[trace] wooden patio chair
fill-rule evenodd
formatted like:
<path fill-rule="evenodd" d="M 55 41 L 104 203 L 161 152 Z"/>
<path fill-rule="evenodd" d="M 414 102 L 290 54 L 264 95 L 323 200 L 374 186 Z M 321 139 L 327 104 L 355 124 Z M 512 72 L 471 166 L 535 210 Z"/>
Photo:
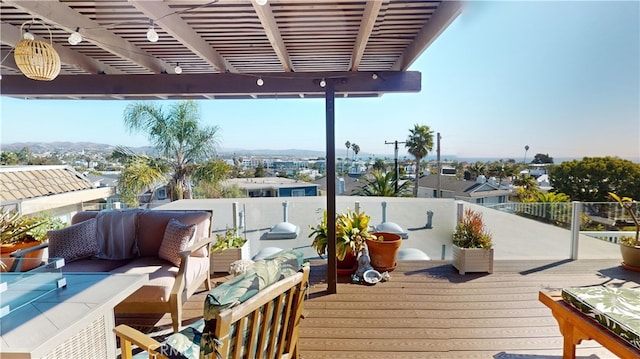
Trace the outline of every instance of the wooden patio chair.
<path fill-rule="evenodd" d="M 308 286 L 309 266 L 302 263 L 302 254 L 297 251 L 285 251 L 262 261 L 258 261 L 248 271 L 221 284 L 209 292 L 205 300 L 203 319 L 179 332 L 172 335 L 161 343 L 126 325 L 119 325 L 115 331 L 120 340 L 122 359 L 132 359 L 132 343 L 147 352 L 143 354 L 139 353 L 134 357 L 166 358 L 298 358 L 298 330 L 302 315 L 305 296 Z"/>

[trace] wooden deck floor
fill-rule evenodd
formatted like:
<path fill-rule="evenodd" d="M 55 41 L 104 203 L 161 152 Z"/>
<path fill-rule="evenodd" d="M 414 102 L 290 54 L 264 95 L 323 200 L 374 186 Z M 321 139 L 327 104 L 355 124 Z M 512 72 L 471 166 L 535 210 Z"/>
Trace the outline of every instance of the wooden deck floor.
<path fill-rule="evenodd" d="M 495 261 L 494 274 L 468 274 L 461 277 L 448 262 L 434 261 L 403 261 L 391 275 L 391 280 L 371 286 L 350 283 L 347 278 L 341 278 L 338 287 L 338 294 L 327 295 L 325 281 L 326 263 L 312 262 L 310 295 L 306 303 L 307 314 L 302 323 L 300 342 L 302 359 L 335 358 L 523 358 L 561 358 L 562 338 L 549 309 L 537 301 L 538 290 L 575 286 L 600 285 L 634 287 L 640 288 L 640 273 L 623 270 L 615 260 L 582 260 L 556 262 L 534 261 Z M 596 343 L 589 340 L 580 345 L 578 351 L 579 358 L 616 358 Z M 183 309 L 187 322 L 201 317 L 204 291 L 191 298 Z M 166 327 L 170 323 L 167 315 L 155 324 Z"/>

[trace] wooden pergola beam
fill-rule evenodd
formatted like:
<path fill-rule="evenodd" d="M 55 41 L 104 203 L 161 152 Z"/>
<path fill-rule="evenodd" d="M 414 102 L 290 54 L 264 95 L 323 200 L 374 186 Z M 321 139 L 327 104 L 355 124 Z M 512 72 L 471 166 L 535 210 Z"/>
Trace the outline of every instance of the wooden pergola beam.
<path fill-rule="evenodd" d="M 64 98 L 76 97 L 103 98 L 140 98 L 147 97 L 170 98 L 187 98 L 225 96 L 236 95 L 240 98 L 246 98 L 247 93 L 260 97 L 266 97 L 287 94 L 298 96 L 302 94 L 306 97 L 324 97 L 325 89 L 319 85 L 322 79 L 333 81 L 335 92 L 340 94 L 347 93 L 351 96 L 364 95 L 380 95 L 390 92 L 419 92 L 421 88 L 421 73 L 414 71 L 401 72 L 387 71 L 383 72 L 340 72 L 318 73 L 291 73 L 286 76 L 269 74 L 234 74 L 230 73 L 214 74 L 191 74 L 173 75 L 165 74 L 131 75 L 60 75 L 53 81 L 34 81 L 20 75 L 7 75 L 2 78 L 2 92 L 4 96 L 23 97 Z M 256 81 L 260 76 L 264 82 L 263 86 L 257 86 Z"/>

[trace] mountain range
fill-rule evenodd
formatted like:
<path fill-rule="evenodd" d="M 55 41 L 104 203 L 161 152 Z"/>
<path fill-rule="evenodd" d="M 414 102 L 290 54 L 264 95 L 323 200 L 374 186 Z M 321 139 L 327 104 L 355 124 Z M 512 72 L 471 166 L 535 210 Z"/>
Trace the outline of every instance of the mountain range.
<path fill-rule="evenodd" d="M 5 144 L 2 145 L 2 150 L 7 151 L 18 151 L 26 147 L 33 153 L 48 153 L 52 152 L 67 153 L 74 152 L 78 153 L 83 151 L 89 153 L 98 153 L 109 154 L 118 146 L 107 144 L 88 142 L 66 142 L 60 141 L 58 142 L 20 142 Z M 251 150 L 236 148 L 223 148 L 218 150 L 219 154 L 224 157 L 241 156 L 248 156 L 291 157 L 302 158 L 325 157 L 324 151 L 320 151 L 299 149 L 284 149 L 280 150 L 266 149 Z M 130 147 L 128 148 L 136 153 L 154 153 L 154 148 L 150 146 L 143 146 L 141 147 Z"/>

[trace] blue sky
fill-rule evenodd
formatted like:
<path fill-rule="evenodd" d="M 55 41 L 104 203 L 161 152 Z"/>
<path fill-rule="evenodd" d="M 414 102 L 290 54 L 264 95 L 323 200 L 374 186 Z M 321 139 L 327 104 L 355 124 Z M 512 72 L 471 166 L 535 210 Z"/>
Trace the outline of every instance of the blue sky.
<path fill-rule="evenodd" d="M 593 156 L 616 156 L 640 161 L 640 1 L 568 1 L 564 2 L 474 1 L 467 4 L 463 12 L 421 56 L 410 69 L 422 72 L 422 92 L 414 94 L 388 94 L 376 99 L 336 99 L 336 136 L 337 156 L 345 156 L 344 142 L 358 143 L 363 153 L 379 155 L 393 153 L 393 146 L 385 145 L 385 141 L 404 140 L 415 123 L 427 125 L 442 136 L 442 153 L 463 158 L 488 157 L 523 159 L 525 145 L 529 145 L 528 158 L 539 152 L 558 158 Z M 220 126 L 221 148 L 324 150 L 324 101 L 311 99 L 279 100 L 222 100 L 200 101 L 204 124 Z M 129 134 L 122 124 L 122 115 L 128 101 L 86 101 L 20 100 L 1 97 L 1 143 L 36 141 L 87 141 L 129 146 L 147 145 L 145 136 Z"/>

